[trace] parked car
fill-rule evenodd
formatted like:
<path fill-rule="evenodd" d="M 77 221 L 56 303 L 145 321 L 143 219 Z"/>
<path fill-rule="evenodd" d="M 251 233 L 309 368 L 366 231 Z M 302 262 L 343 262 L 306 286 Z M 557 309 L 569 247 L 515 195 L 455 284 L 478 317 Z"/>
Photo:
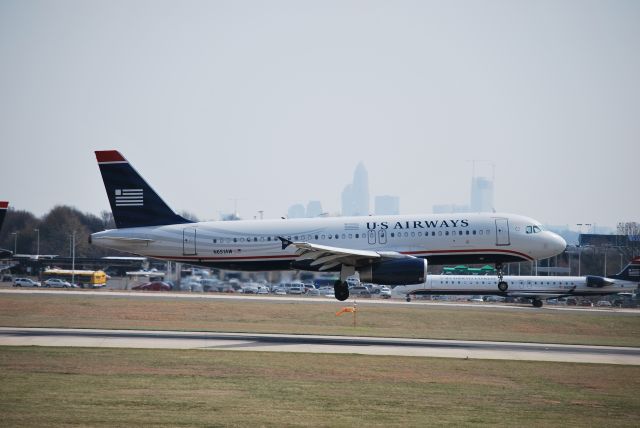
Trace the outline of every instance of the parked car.
<path fill-rule="evenodd" d="M 68 282 L 58 278 L 49 278 L 51 279 L 47 279 L 44 283 L 44 287 L 65 288 L 70 288 L 71 284 Z"/>
<path fill-rule="evenodd" d="M 156 291 L 170 291 L 172 287 L 168 284 L 163 282 L 151 282 L 143 284 L 142 284 L 132 287 L 132 290 Z"/>
<path fill-rule="evenodd" d="M 467 299 L 469 300 L 467 301 L 472 302 L 484 302 L 482 296 L 473 296 Z"/>
<path fill-rule="evenodd" d="M 15 278 L 14 281 L 13 286 L 16 287 L 40 287 L 41 283 L 28 278 Z"/>
<path fill-rule="evenodd" d="M 598 307 L 612 307 L 612 303 L 606 300 L 601 300 L 596 303 L 597 308 Z"/>
<path fill-rule="evenodd" d="M 359 285 L 360 286 L 355 286 L 350 289 L 350 295 L 352 296 L 371 297 L 371 293 L 369 289 L 365 286 Z"/>
<path fill-rule="evenodd" d="M 388 299 L 391 298 L 391 289 L 385 286 L 379 288 L 379 297 L 384 299 Z"/>
<path fill-rule="evenodd" d="M 301 286 L 293 285 L 288 288 L 288 294 L 292 294 L 299 295 L 303 294 L 304 290 L 305 289 Z"/>

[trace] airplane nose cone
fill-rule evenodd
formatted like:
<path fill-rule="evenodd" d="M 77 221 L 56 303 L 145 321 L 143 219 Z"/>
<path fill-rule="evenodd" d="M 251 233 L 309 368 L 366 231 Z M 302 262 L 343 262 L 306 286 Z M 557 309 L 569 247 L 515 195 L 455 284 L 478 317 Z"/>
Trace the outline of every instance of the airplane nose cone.
<path fill-rule="evenodd" d="M 545 249 L 549 251 L 550 257 L 562 253 L 566 248 L 567 244 L 565 240 L 560 236 L 552 232 L 548 232 L 549 234 L 548 239 L 546 240 L 544 245 Z"/>

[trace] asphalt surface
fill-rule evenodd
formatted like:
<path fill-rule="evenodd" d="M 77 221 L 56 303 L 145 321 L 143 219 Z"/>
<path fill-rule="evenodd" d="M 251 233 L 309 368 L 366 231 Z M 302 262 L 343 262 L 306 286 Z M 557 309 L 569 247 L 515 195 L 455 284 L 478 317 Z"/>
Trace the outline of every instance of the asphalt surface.
<path fill-rule="evenodd" d="M 125 330 L 27 328 L 0 327 L 0 346 L 32 346 L 97 347 L 170 349 L 194 349 L 281 352 L 291 352 L 436 357 L 467 359 L 519 360 L 640 365 L 640 348 L 504 342 L 383 338 L 340 336 L 261 334 Z"/>

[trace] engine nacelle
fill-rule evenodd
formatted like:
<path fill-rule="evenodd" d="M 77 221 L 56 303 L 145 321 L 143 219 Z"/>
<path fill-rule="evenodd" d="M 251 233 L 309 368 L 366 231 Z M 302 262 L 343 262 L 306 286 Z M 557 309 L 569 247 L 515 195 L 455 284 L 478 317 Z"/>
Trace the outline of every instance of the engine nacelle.
<path fill-rule="evenodd" d="M 408 259 L 403 258 L 396 260 L 388 260 L 377 263 L 358 269 L 361 282 L 370 282 L 375 284 L 388 285 L 397 285 L 420 284 L 425 282 L 427 274 L 427 260 L 418 258 Z"/>
<path fill-rule="evenodd" d="M 587 276 L 586 277 L 586 285 L 589 287 L 601 288 L 602 287 L 614 285 L 615 282 L 607 278 L 598 276 L 593 276 L 589 275 Z"/>

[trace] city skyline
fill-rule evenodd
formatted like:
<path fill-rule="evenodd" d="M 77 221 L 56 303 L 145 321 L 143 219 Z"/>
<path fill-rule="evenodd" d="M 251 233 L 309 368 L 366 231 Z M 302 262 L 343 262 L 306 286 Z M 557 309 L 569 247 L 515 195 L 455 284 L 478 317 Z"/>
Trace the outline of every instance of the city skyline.
<path fill-rule="evenodd" d="M 187 211 L 202 219 L 217 219 L 220 212 L 233 212 L 235 199 L 243 218 L 281 218 L 294 202 L 322 201 L 323 212 L 341 213 L 341 191 L 352 178 L 354 164 L 362 160 L 369 172 L 371 195 L 398 195 L 403 214 L 430 213 L 434 204 L 469 200 L 469 159 L 489 159 L 498 166 L 494 183 L 495 210 L 529 216 L 547 224 L 593 224 L 613 226 L 619 221 L 640 221 L 640 199 L 633 196 L 640 149 L 640 3 L 566 0 L 557 3 L 496 1 L 492 2 L 334 2 L 311 4 L 291 2 L 152 2 L 37 2 L 1 1 L 0 135 L 3 163 L 0 169 L 1 198 L 38 216 L 63 203 L 94 214 L 110 209 L 92 151 L 118 149 L 131 161 L 176 212 Z"/>

